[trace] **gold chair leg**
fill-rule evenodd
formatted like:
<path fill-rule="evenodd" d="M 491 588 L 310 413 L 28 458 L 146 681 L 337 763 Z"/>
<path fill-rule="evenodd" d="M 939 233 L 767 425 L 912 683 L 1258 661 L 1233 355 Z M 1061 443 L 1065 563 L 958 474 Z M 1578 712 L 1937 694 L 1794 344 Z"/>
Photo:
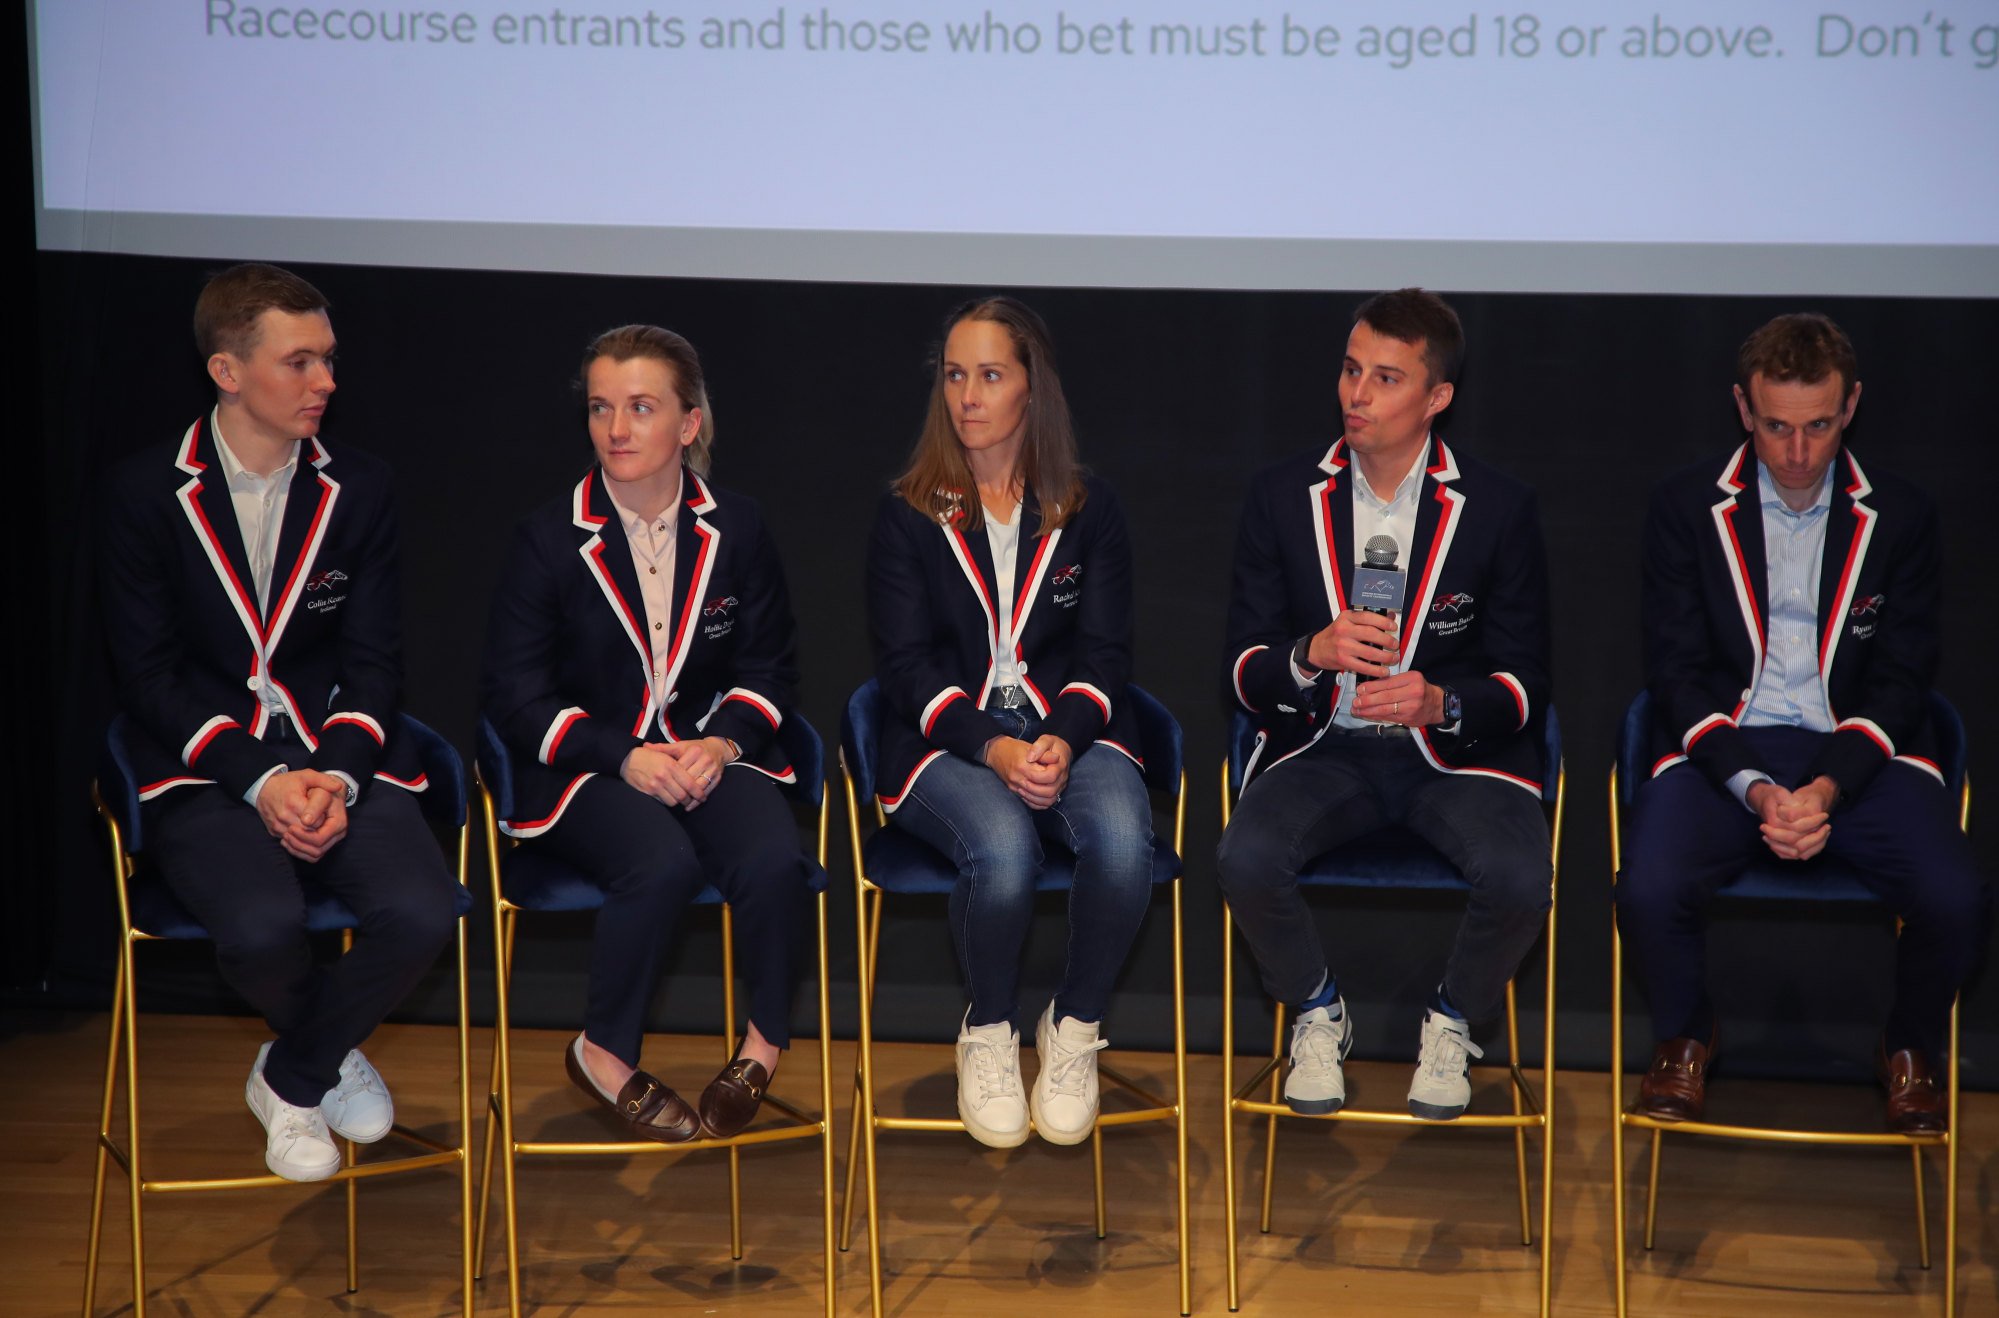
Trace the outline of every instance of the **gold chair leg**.
<path fill-rule="evenodd" d="M 871 895 L 863 891 L 857 906 L 856 938 L 860 975 L 868 991 L 864 992 L 858 1015 L 858 1048 L 861 1095 L 853 1118 L 861 1135 L 861 1146 L 867 1214 L 869 1283 L 872 1318 L 883 1318 L 883 1292 L 876 1147 L 876 1105 L 872 1064 L 872 994 L 875 966 L 871 953 L 870 930 L 877 929 L 884 917 L 881 891 L 877 888 Z M 850 824 L 853 820 L 852 780 L 848 781 Z M 861 883 L 857 843 L 856 865 L 857 889 Z M 868 897 L 873 897 L 873 918 L 867 917 Z"/>
<path fill-rule="evenodd" d="M 1174 1123 L 1176 1136 L 1177 1230 L 1180 1312 L 1183 1318 L 1191 1314 L 1191 1274 L 1189 1208 L 1188 1123 L 1182 894 L 1182 878 L 1176 877 L 1172 885 L 1175 1055 Z M 1184 820 L 1185 778 L 1183 771 L 1176 813 Z M 1182 827 L 1176 822 L 1176 853 L 1181 842 Z"/>
<path fill-rule="evenodd" d="M 835 1146 L 833 1106 L 827 895 L 822 891 L 816 895 L 817 961 L 820 1059 L 823 1251 L 825 1318 L 835 1318 L 837 1297 L 835 1218 Z M 825 857 L 822 809 L 822 831 L 819 858 L 823 869 Z"/>
<path fill-rule="evenodd" d="M 863 1092 L 861 1069 L 857 1059 L 854 1083 L 854 1093 L 839 1237 L 839 1250 L 846 1251 L 851 1247 L 854 1195 L 861 1159 L 859 1146 L 862 1112 L 872 1121 L 872 1110 L 862 1108 Z M 880 927 L 880 894 L 878 890 L 862 898 L 857 916 L 867 931 L 866 953 L 863 963 L 864 975 L 862 1012 L 872 1011 Z"/>
<path fill-rule="evenodd" d="M 734 1058 L 737 1046 L 735 1027 L 735 982 L 733 944 L 733 924 L 731 908 L 725 901 L 721 909 L 721 937 L 723 953 L 723 969 L 725 1065 Z M 741 1176 L 739 1147 L 732 1144 L 727 1149 L 730 1193 L 730 1244 L 732 1261 L 741 1261 L 743 1254 L 742 1245 Z"/>
<path fill-rule="evenodd" d="M 496 1053 L 498 1060 L 498 1113 L 500 1128 L 502 1188 L 502 1210 L 508 1280 L 509 1318 L 519 1318 L 522 1284 L 518 1235 L 514 1110 L 511 1076 L 510 1019 L 508 1004 L 516 914 L 510 909 L 502 909 L 495 925 L 499 966 L 499 991 L 496 996 Z"/>
<path fill-rule="evenodd" d="M 1615 1318 L 1627 1318 L 1627 1172 L 1623 1091 L 1623 1037 L 1621 936 L 1617 927 L 1613 905 L 1611 924 L 1611 1047 L 1609 1073 L 1610 1126 L 1612 1141 Z M 1620 865 L 1620 847 L 1617 770 L 1613 768 L 1609 782 L 1609 827 L 1611 844 L 1613 888 Z"/>
<path fill-rule="evenodd" d="M 351 1294 L 358 1292 L 358 1181 L 351 1179 L 344 1184 L 344 1204 L 346 1251 L 346 1291 Z M 352 1141 L 342 1139 L 342 1166 L 351 1169 L 356 1163 L 356 1148 Z"/>
<path fill-rule="evenodd" d="M 1955 1318 L 1957 1295 L 1957 1213 L 1960 1136 L 1959 1010 L 1961 998 L 1954 998 L 1950 1021 L 1950 1053 L 1948 1069 L 1947 1118 L 1948 1126 L 1945 1143 L 1945 1297 L 1944 1308 L 1945 1318 Z M 1968 788 L 1964 809 L 1968 810 Z"/>
<path fill-rule="evenodd" d="M 1266 1116 L 1265 1153 L 1261 1195 L 1260 1232 L 1266 1234 L 1271 1231 L 1275 1162 L 1275 1149 L 1278 1133 L 1278 1116 L 1273 1114 Z M 1281 1059 L 1283 1050 L 1286 1009 L 1280 1002 L 1275 1009 L 1272 1049 L 1272 1059 Z M 1273 1105 L 1281 1100 L 1282 1068 L 1281 1064 L 1271 1070 L 1269 1100 Z"/>
<path fill-rule="evenodd" d="M 1910 1148 L 1913 1176 L 1919 1264 L 1922 1269 L 1928 1271 L 1931 1267 L 1931 1257 L 1924 1172 L 1921 1146 L 1913 1144 Z"/>
<path fill-rule="evenodd" d="M 1093 1127 L 1091 1137 L 1094 1191 L 1096 1239 L 1103 1240 L 1107 1235 L 1107 1216 L 1104 1183 L 1102 1140 L 1101 1128 Z"/>
<path fill-rule="evenodd" d="M 127 1171 L 131 1229 L 134 1318 L 144 1318 L 146 1298 L 144 1278 L 144 1246 L 142 1200 L 143 1166 L 140 1138 L 140 1091 L 136 1052 L 136 997 L 132 959 L 132 941 L 129 936 L 123 940 L 121 951 L 126 1089 L 127 1097 Z"/>
<path fill-rule="evenodd" d="M 96 1275 L 101 1243 L 104 1193 L 109 1152 L 107 1147 L 114 1101 L 122 1020 L 124 960 L 120 957 L 115 973 L 95 1164 L 94 1183 L 87 1251 L 85 1287 L 82 1309 L 83 1318 L 93 1318 Z"/>
<path fill-rule="evenodd" d="M 1551 1311 L 1554 1170 L 1555 1166 L 1557 1065 L 1555 1043 L 1556 995 L 1557 902 L 1554 898 L 1559 886 L 1559 845 L 1565 789 L 1558 785 L 1556 810 L 1553 831 L 1555 853 L 1551 883 L 1551 904 L 1548 916 L 1545 959 L 1542 1118 L 1541 1240 L 1539 1310 L 1541 1318 L 1549 1318 Z M 1613 1080 L 1613 1097 L 1617 1087 Z"/>
<path fill-rule="evenodd" d="M 1236 1165 L 1234 1143 L 1234 1063 L 1232 917 L 1225 901 L 1222 913 L 1223 956 L 1222 961 L 1222 1073 L 1223 1161 L 1225 1216 L 1227 1309 L 1233 1313 L 1239 1310 Z M 1227 786 L 1224 778 L 1223 793 L 1225 828 L 1227 809 Z"/>
<path fill-rule="evenodd" d="M 1655 1247 L 1656 1211 L 1662 1139 L 1662 1132 L 1654 1128 L 1652 1135 L 1649 1165 L 1647 1198 L 1644 1235 L 1644 1248 L 1649 1251 Z"/>
<path fill-rule="evenodd" d="M 491 1201 L 494 1150 L 498 1131 L 499 1091 L 499 1035 L 496 1028 L 489 1068 L 488 1100 L 481 1161 L 479 1197 L 476 1226 L 473 1231 L 473 1255 L 472 1276 L 476 1279 L 484 1277 L 489 1206 Z M 505 973 L 503 969 L 499 973 L 501 994 L 505 992 Z"/>
<path fill-rule="evenodd" d="M 1530 1197 L 1527 1176 L 1525 1127 L 1517 1127 L 1513 1130 L 1522 1244 L 1530 1247 L 1533 1242 L 1530 1224 Z M 1505 988 L 1505 1003 L 1509 1069 L 1517 1069 L 1520 1059 L 1515 983 L 1509 978 Z M 1520 1087 L 1508 1077 L 1514 1116 L 1524 1116 L 1525 1107 Z"/>
<path fill-rule="evenodd" d="M 459 1212 L 461 1307 L 463 1318 L 472 1318 L 474 1305 L 472 1169 L 471 1165 L 472 1127 L 469 1069 L 470 1060 L 467 917 L 461 916 L 456 922 L 455 937 L 458 1009 L 457 1050 L 459 1157 L 458 1168 L 460 1208 Z M 466 875 L 467 849 L 465 834 L 461 832 L 458 875 L 462 886 Z"/>

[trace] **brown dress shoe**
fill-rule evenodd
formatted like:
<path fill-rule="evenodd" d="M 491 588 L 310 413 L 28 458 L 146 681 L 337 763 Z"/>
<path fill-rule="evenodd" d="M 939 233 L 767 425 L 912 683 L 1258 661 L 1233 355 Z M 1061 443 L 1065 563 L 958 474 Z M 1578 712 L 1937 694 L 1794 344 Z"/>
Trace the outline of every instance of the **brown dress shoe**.
<path fill-rule="evenodd" d="M 565 1051 L 565 1067 L 571 1080 L 590 1097 L 613 1111 L 634 1136 L 656 1142 L 669 1144 L 691 1141 L 700 1136 L 700 1122 L 696 1113 L 679 1095 L 650 1074 L 636 1069 L 615 1097 L 608 1094 L 589 1072 L 580 1055 L 581 1035 Z"/>
<path fill-rule="evenodd" d="M 1657 1044 L 1651 1066 L 1642 1081 L 1634 1112 L 1663 1121 L 1700 1121 L 1704 1113 L 1706 1080 L 1714 1049 L 1713 1036 L 1705 1045 L 1692 1038 L 1679 1038 Z"/>
<path fill-rule="evenodd" d="M 1887 1127 L 1892 1132 L 1908 1135 L 1944 1134 L 1948 1126 L 1947 1096 L 1933 1075 L 1923 1054 L 1916 1049 L 1905 1049 L 1880 1058 L 1881 1078 L 1887 1090 Z"/>
<path fill-rule="evenodd" d="M 727 1064 L 703 1092 L 699 1101 L 700 1121 L 708 1137 L 723 1138 L 737 1134 L 748 1126 L 755 1117 L 770 1080 L 770 1075 L 762 1064 L 751 1059 L 739 1057 Z"/>

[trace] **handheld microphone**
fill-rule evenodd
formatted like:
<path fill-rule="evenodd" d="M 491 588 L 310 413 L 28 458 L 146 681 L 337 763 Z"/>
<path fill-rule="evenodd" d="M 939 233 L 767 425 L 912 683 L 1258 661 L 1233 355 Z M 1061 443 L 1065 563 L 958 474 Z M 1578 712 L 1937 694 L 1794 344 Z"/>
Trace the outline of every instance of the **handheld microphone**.
<path fill-rule="evenodd" d="M 1400 548 L 1391 536 L 1379 534 L 1371 537 L 1364 546 L 1365 566 L 1355 566 L 1351 599 L 1352 608 L 1383 614 L 1400 612 L 1406 595 L 1406 574 L 1396 566 Z"/>

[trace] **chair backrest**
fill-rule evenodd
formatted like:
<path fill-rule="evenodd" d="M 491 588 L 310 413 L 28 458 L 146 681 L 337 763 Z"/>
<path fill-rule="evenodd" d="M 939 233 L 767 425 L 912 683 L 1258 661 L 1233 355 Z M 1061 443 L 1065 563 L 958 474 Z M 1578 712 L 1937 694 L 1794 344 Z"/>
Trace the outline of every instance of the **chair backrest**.
<path fill-rule="evenodd" d="M 1638 784 L 1650 777 L 1650 766 L 1645 762 L 1653 720 L 1653 702 L 1649 690 L 1641 689 L 1627 706 L 1618 737 L 1616 757 L 1620 806 L 1628 807 Z M 1959 712 L 1944 696 L 1932 690 L 1929 699 L 1929 713 L 1938 748 L 1938 763 L 1949 791 L 1955 797 L 1962 791 L 1967 771 L 1967 733 Z"/>
<path fill-rule="evenodd" d="M 1227 776 L 1231 795 L 1240 794 L 1245 766 L 1254 748 L 1257 728 L 1246 713 L 1237 708 L 1230 719 L 1227 749 Z M 1562 744 L 1559 716 L 1551 704 L 1543 713 L 1542 801 L 1551 808 L 1557 799 L 1562 763 Z"/>
<path fill-rule="evenodd" d="M 1178 791 L 1184 760 L 1184 739 L 1180 725 L 1162 703 L 1135 683 L 1125 688 L 1138 720 L 1145 780 L 1149 789 L 1171 795 Z M 887 714 L 878 681 L 872 678 L 860 685 L 849 698 L 842 719 L 841 739 L 842 761 L 860 799 L 872 800 L 876 793 L 877 753 L 881 721 Z"/>
<path fill-rule="evenodd" d="M 793 783 L 780 783 L 780 788 L 787 796 L 817 810 L 823 801 L 825 775 L 823 740 L 809 721 L 797 710 L 789 710 L 778 729 L 778 742 L 787 754 L 796 777 Z M 496 817 L 505 820 L 515 816 L 511 752 L 491 722 L 482 716 L 478 726 L 476 757 L 482 780 L 493 799 Z"/>
<path fill-rule="evenodd" d="M 415 794 L 423 814 L 435 824 L 457 829 L 465 823 L 467 807 L 466 779 L 462 760 L 455 748 L 433 729 L 405 713 L 398 717 L 397 735 L 413 739 L 427 788 Z M 120 712 L 108 725 L 97 781 L 98 795 L 117 823 L 127 851 L 135 855 L 143 849 L 139 787 L 126 744 L 127 716 Z"/>

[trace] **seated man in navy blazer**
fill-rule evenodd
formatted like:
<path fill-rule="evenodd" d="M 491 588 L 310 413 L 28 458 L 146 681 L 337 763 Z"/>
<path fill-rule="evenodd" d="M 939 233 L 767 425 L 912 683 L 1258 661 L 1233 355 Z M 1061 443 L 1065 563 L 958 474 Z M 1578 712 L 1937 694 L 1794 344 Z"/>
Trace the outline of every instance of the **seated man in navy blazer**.
<path fill-rule="evenodd" d="M 452 929 L 453 881 L 411 795 L 426 788 L 413 749 L 396 738 L 400 670 L 396 519 L 385 465 L 351 449 L 336 455 L 316 438 L 333 388 L 334 339 L 325 298 L 301 277 L 268 265 L 240 265 L 212 277 L 197 301 L 194 336 L 215 388 L 215 407 L 170 444 L 147 448 L 115 469 L 102 530 L 101 594 L 110 658 L 127 722 L 127 749 L 140 785 L 146 853 L 171 892 L 212 933 L 222 974 L 266 1019 L 277 1037 L 259 1050 L 245 1096 L 267 1132 L 266 1165 L 289 1180 L 322 1180 L 342 1165 L 334 1135 L 366 1143 L 387 1134 L 394 1116 L 387 1088 L 357 1048 L 432 962 Z M 352 951 L 319 968 L 304 930 L 304 877 L 339 896 L 359 920 Z"/>
<path fill-rule="evenodd" d="M 1424 1011 L 1408 1109 L 1420 1118 L 1455 1119 L 1469 1103 L 1468 1057 L 1483 1056 L 1470 1032 L 1502 1011 L 1505 988 L 1541 930 L 1551 898 L 1550 835 L 1540 803 L 1543 723 L 1549 689 L 1547 577 L 1536 501 L 1527 487 L 1463 455 L 1431 432 L 1432 420 L 1450 404 L 1464 339 L 1456 313 L 1432 292 L 1409 288 L 1372 297 L 1357 310 L 1338 379 L 1343 435 L 1258 474 L 1243 511 L 1234 562 L 1226 678 L 1231 695 L 1260 726 L 1241 798 L 1218 849 L 1221 883 L 1272 996 L 1295 1009 L 1284 1100 L 1301 1114 L 1336 1112 L 1346 1100 L 1342 1063 L 1352 1043 L 1352 1024 L 1296 876 L 1314 857 L 1387 825 L 1400 825 L 1436 847 L 1469 881 L 1471 897 L 1441 980 Z M 1366 551 L 1390 546 L 1406 574 L 1403 606 L 1387 616 L 1356 599 L 1356 570 Z"/>
<path fill-rule="evenodd" d="M 1705 907 L 1718 889 L 1760 854 L 1796 864 L 1823 852 L 1847 859 L 1902 919 L 1894 999 L 1879 1058 L 1888 1093 L 1887 1126 L 1898 1133 L 1937 1133 L 1947 1126 L 1947 1102 L 1936 1081 L 1951 1001 L 1970 972 L 1983 938 L 1984 888 L 1937 764 L 1927 705 L 1938 658 L 1939 556 L 1933 505 L 1913 487 L 1861 461 L 1843 441 L 1861 394 L 1855 351 L 1840 327 L 1819 314 L 1782 315 L 1753 333 L 1740 350 L 1734 398 L 1750 439 L 1671 478 L 1654 493 L 1643 537 L 1645 658 L 1655 714 L 1650 777 L 1636 791 L 1616 896 L 1619 921 L 1650 1003 L 1657 1047 L 1635 1110 L 1664 1120 L 1700 1120 L 1717 1029 L 1704 984 Z"/>

